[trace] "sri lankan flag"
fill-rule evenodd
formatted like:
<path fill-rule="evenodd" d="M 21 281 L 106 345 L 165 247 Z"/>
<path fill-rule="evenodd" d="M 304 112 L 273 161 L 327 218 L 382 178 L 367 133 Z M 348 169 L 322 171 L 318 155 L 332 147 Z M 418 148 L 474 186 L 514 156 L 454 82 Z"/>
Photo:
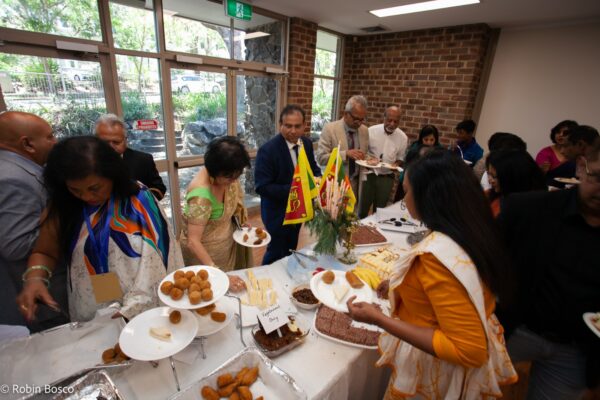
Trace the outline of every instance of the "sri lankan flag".
<path fill-rule="evenodd" d="M 303 145 L 299 145 L 298 158 L 292 181 L 285 214 L 283 225 L 303 223 L 312 219 L 314 215 L 313 202 L 312 200 L 318 196 L 318 191 L 313 173 L 311 168 L 305 151 Z"/>
<path fill-rule="evenodd" d="M 346 186 L 346 193 L 344 199 L 346 203 L 346 210 L 351 213 L 354 211 L 356 200 L 355 194 L 353 192 L 351 184 L 349 179 L 345 172 L 343 160 L 341 158 L 338 152 L 339 146 L 332 150 L 331 154 L 321 180 L 320 192 L 319 195 L 322 206 L 325 206 L 326 190 L 327 185 L 333 184 L 333 178 L 337 179 L 339 187 Z M 336 160 L 337 158 L 337 170 L 335 172 Z"/>

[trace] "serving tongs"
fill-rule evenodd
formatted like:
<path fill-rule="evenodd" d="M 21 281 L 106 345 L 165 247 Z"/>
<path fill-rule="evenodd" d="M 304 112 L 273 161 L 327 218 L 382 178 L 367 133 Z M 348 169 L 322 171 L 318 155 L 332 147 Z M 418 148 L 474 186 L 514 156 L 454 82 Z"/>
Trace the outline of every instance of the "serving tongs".
<path fill-rule="evenodd" d="M 314 255 L 312 255 L 306 254 L 296 250 L 290 249 L 289 251 L 294 254 L 296 254 L 304 257 L 314 262 L 318 262 L 318 258 Z"/>
<path fill-rule="evenodd" d="M 412 226 L 416 227 L 419 226 L 415 223 L 405 218 L 391 218 L 386 220 L 380 221 L 380 223 L 393 225 L 397 227 L 406 226 Z"/>

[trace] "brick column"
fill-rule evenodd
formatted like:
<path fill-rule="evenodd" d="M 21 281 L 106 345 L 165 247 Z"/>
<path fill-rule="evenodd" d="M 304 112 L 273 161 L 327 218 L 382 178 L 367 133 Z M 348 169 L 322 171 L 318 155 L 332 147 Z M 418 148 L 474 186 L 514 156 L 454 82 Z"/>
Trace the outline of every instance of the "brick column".
<path fill-rule="evenodd" d="M 414 140 L 423 124 L 435 124 L 440 131 L 441 143 L 446 144 L 456 139 L 454 127 L 461 120 L 471 118 L 490 36 L 490 28 L 483 24 L 477 24 L 444 28 L 363 36 L 347 39 L 341 98 L 342 104 L 350 95 L 363 94 L 369 99 L 368 126 L 381 123 L 383 110 L 390 105 L 399 104 L 402 110 L 400 126 Z"/>
<path fill-rule="evenodd" d="M 297 104 L 305 110 L 306 114 L 306 133 L 310 133 L 311 110 L 312 106 L 314 75 L 314 68 L 316 51 L 317 31 L 318 24 L 297 18 L 292 18 L 290 24 L 289 63 L 288 94 L 287 103 Z"/>

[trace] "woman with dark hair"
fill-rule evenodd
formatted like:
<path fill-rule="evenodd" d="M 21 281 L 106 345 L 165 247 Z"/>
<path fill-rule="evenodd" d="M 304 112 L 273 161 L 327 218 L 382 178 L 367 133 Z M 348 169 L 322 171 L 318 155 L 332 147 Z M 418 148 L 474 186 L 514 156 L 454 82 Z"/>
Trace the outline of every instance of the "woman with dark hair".
<path fill-rule="evenodd" d="M 437 128 L 433 125 L 424 125 L 421 130 L 418 137 L 418 140 L 411 145 L 407 151 L 407 156 L 406 154 L 405 161 L 406 165 L 418 157 L 421 149 L 425 147 L 441 148 L 442 147 L 439 142 L 439 133 Z"/>
<path fill-rule="evenodd" d="M 354 296 L 347 302 L 352 319 L 377 325 L 386 331 L 379 340 L 379 349 L 382 355 L 376 366 L 391 365 L 393 370 L 385 399 L 419 396 L 419 398 L 473 399 L 503 397 L 499 385 L 516 382 L 517 378 L 504 344 L 503 330 L 494 314 L 496 296 L 505 302 L 509 297 L 509 280 L 506 274 L 506 255 L 501 245 L 502 241 L 481 188 L 470 168 L 457 156 L 445 151 L 432 151 L 409 166 L 404 180 L 405 202 L 411 216 L 424 222 L 431 231 L 425 238 L 400 257 L 389 280 L 378 289 L 378 293 L 388 293 L 392 310 L 389 317 L 369 303 L 352 303 Z"/>
<path fill-rule="evenodd" d="M 210 141 L 205 156 L 205 164 L 188 186 L 184 214 L 185 226 L 181 237 L 186 264 L 214 265 L 225 271 L 245 268 L 253 266 L 252 254 L 249 248 L 236 243 L 232 236 L 235 229 L 233 218 L 237 218 L 240 224 L 246 223 L 247 213 L 243 205 L 243 193 L 238 179 L 246 167 L 250 167 L 250 158 L 243 144 L 236 137 L 224 136 Z"/>
<path fill-rule="evenodd" d="M 486 191 L 494 217 L 497 217 L 501 209 L 501 199 L 512 193 L 534 191 L 539 190 L 543 191 L 547 190 L 544 175 L 529 153 L 519 150 L 497 150 L 490 153 L 486 160 L 486 166 L 489 182 L 491 189 Z"/>
<path fill-rule="evenodd" d="M 37 298 L 52 306 L 57 306 L 47 291 L 48 280 L 58 260 L 67 260 L 70 284 L 68 290 L 70 316 L 73 321 L 92 320 L 97 309 L 105 307 L 116 301 L 122 302 L 119 314 L 129 319 L 147 309 L 158 306 L 157 286 L 168 270 L 182 266 L 181 254 L 168 222 L 155 198 L 145 186 L 141 186 L 129 178 L 126 167 L 121 157 L 105 142 L 93 136 L 71 137 L 55 145 L 49 156 L 43 177 L 50 197 L 47 217 L 42 223 L 38 240 L 29 259 L 19 303 L 27 319 L 34 318 Z"/>
<path fill-rule="evenodd" d="M 540 150 L 537 155 L 535 160 L 542 170 L 544 174 L 558 167 L 566 161 L 567 161 L 563 154 L 561 153 L 561 149 L 567 139 L 568 135 L 564 132 L 579 125 L 577 122 L 572 120 L 565 120 L 560 122 L 551 129 L 550 137 L 553 144 Z"/>

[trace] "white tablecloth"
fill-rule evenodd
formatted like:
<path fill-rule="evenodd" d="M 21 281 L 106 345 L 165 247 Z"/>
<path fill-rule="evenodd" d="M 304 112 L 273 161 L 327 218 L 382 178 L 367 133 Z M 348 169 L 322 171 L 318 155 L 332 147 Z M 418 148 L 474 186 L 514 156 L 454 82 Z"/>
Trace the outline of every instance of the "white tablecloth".
<path fill-rule="evenodd" d="M 297 384 L 305 390 L 309 399 L 329 399 L 333 400 L 358 399 L 381 399 L 388 383 L 390 371 L 386 368 L 376 368 L 374 364 L 378 357 L 377 350 L 366 350 L 336 343 L 311 332 L 302 345 L 274 359 L 274 363 L 296 380 Z M 200 343 L 194 342 L 185 350 L 190 360 L 186 362 L 176 360 L 175 364 L 181 388 L 185 388 L 208 374 L 243 349 L 235 319 L 227 327 L 206 339 L 204 346 L 207 359 L 194 355 L 200 348 Z M 115 384 L 124 399 L 163 400 L 176 393 L 177 389 L 169 360 L 160 360 L 157 367 L 153 367 L 149 362 L 135 362 L 133 366 L 114 377 Z M 256 274 L 265 275 L 280 283 L 286 293 L 279 293 L 280 296 L 288 295 L 296 283 L 292 281 L 286 270 L 288 259 L 286 258 L 269 265 L 255 268 Z M 396 232 L 384 231 L 385 236 L 397 247 L 406 248 L 406 234 Z M 250 328 L 243 328 L 243 335 L 247 345 L 254 345 Z M 403 216 L 407 213 L 401 210 L 398 203 L 385 209 Z M 301 311 L 300 315 L 312 324 L 314 311 Z M 357 253 L 370 251 L 378 246 L 358 247 Z M 371 222 L 376 220 L 376 216 L 370 216 L 364 221 Z M 247 271 L 235 271 L 240 276 Z"/>

